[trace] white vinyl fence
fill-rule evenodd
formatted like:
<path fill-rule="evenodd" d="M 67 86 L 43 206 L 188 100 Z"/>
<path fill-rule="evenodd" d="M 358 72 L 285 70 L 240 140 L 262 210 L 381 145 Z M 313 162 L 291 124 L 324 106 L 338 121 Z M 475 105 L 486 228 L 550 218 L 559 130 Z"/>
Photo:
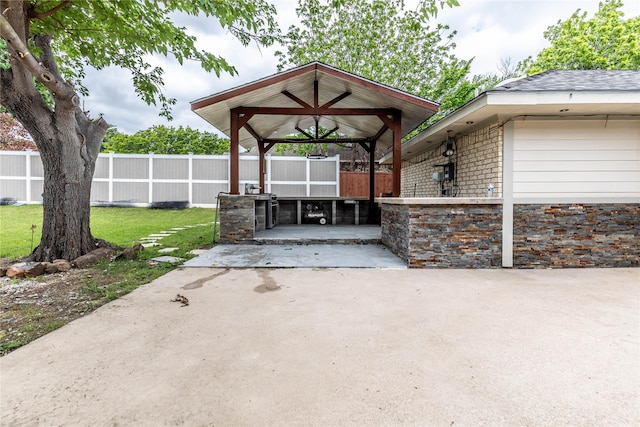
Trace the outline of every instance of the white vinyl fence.
<path fill-rule="evenodd" d="M 218 192 L 229 192 L 229 155 L 206 156 L 200 155 L 171 155 L 102 153 L 97 159 L 92 188 L 91 200 L 93 204 L 127 204 L 145 206 L 156 202 L 187 201 L 191 207 L 214 207 Z M 340 166 L 339 157 L 318 159 L 266 155 L 265 160 L 266 166 L 265 191 L 282 196 L 339 196 L 340 186 Z M 9 197 L 25 203 L 42 203 L 43 169 L 39 153 L 31 151 L 0 151 L 0 198 Z M 243 192 L 245 184 L 259 184 L 259 156 L 241 155 L 239 168 L 240 178 L 240 191 Z"/>

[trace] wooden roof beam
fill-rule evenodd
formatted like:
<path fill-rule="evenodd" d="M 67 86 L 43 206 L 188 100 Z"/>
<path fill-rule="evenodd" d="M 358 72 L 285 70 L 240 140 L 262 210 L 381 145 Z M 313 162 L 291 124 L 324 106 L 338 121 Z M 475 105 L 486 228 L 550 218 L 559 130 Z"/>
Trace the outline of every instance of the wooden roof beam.
<path fill-rule="evenodd" d="M 323 107 L 313 108 L 269 107 L 238 107 L 235 109 L 238 113 L 248 115 L 289 115 L 294 116 L 298 115 L 315 116 L 379 116 L 388 126 L 393 120 L 387 116 L 393 116 L 398 113 L 398 110 L 391 108 L 321 108 Z"/>
<path fill-rule="evenodd" d="M 289 143 L 293 144 L 304 143 L 369 143 L 373 140 L 370 138 L 319 138 L 318 139 L 314 138 L 310 139 L 302 138 L 267 138 L 262 140 L 265 143 Z"/>

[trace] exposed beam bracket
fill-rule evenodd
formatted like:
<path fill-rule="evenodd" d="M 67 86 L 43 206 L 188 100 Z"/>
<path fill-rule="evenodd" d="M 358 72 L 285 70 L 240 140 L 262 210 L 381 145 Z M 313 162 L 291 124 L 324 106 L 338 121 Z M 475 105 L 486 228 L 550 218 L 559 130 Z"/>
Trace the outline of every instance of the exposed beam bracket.
<path fill-rule="evenodd" d="M 280 92 L 301 106 L 305 108 L 313 108 L 313 107 L 301 99 L 286 90 Z"/>
<path fill-rule="evenodd" d="M 394 119 L 396 116 L 395 112 L 390 113 L 392 114 L 378 114 L 378 116 L 383 123 L 388 127 L 393 129 L 394 127 Z"/>
<path fill-rule="evenodd" d="M 320 139 L 324 139 L 326 138 L 337 131 L 339 128 L 339 126 L 336 126 L 336 127 L 329 131 L 324 134 L 325 135 L 320 136 Z"/>
<path fill-rule="evenodd" d="M 238 127 L 241 128 L 245 126 L 248 122 L 254 115 L 254 113 L 248 113 L 238 112 Z"/>
<path fill-rule="evenodd" d="M 314 137 L 310 134 L 308 133 L 304 130 L 297 126 L 296 125 L 295 130 L 296 130 L 300 133 L 304 135 L 305 136 L 310 139 L 314 139 Z"/>
<path fill-rule="evenodd" d="M 373 145 L 370 141 L 368 142 L 358 142 L 361 147 L 368 153 L 372 152 L 371 151 L 371 146 Z"/>
<path fill-rule="evenodd" d="M 259 142 L 261 142 L 263 139 L 248 123 L 243 127 Z"/>
<path fill-rule="evenodd" d="M 345 98 L 351 95 L 351 94 L 352 93 L 347 91 L 330 101 L 322 105 L 320 108 L 328 108 L 333 105 Z"/>
<path fill-rule="evenodd" d="M 377 141 L 389 128 L 385 123 L 380 129 L 372 138 L 375 141 Z"/>

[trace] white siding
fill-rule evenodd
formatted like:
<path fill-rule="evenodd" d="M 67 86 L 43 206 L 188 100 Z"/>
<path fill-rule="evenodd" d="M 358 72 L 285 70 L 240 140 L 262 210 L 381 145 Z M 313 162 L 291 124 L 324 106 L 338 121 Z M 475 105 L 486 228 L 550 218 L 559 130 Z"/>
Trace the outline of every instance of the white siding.
<path fill-rule="evenodd" d="M 601 198 L 624 200 L 631 198 L 640 200 L 640 120 L 581 120 L 579 121 L 524 121 L 515 123 L 513 181 L 514 179 L 514 198 L 519 201 L 535 199 L 539 201 L 555 201 L 570 200 L 576 202 L 582 199 L 586 202 Z"/>

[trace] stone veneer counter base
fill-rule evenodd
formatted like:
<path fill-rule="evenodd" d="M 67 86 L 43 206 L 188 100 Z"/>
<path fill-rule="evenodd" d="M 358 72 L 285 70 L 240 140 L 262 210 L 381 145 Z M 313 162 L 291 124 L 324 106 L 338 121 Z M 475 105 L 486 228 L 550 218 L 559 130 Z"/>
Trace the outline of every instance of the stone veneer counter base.
<path fill-rule="evenodd" d="M 502 198 L 381 198 L 376 201 L 381 204 L 382 218 L 382 242 L 394 253 L 406 262 L 412 268 L 501 268 L 502 256 Z"/>

